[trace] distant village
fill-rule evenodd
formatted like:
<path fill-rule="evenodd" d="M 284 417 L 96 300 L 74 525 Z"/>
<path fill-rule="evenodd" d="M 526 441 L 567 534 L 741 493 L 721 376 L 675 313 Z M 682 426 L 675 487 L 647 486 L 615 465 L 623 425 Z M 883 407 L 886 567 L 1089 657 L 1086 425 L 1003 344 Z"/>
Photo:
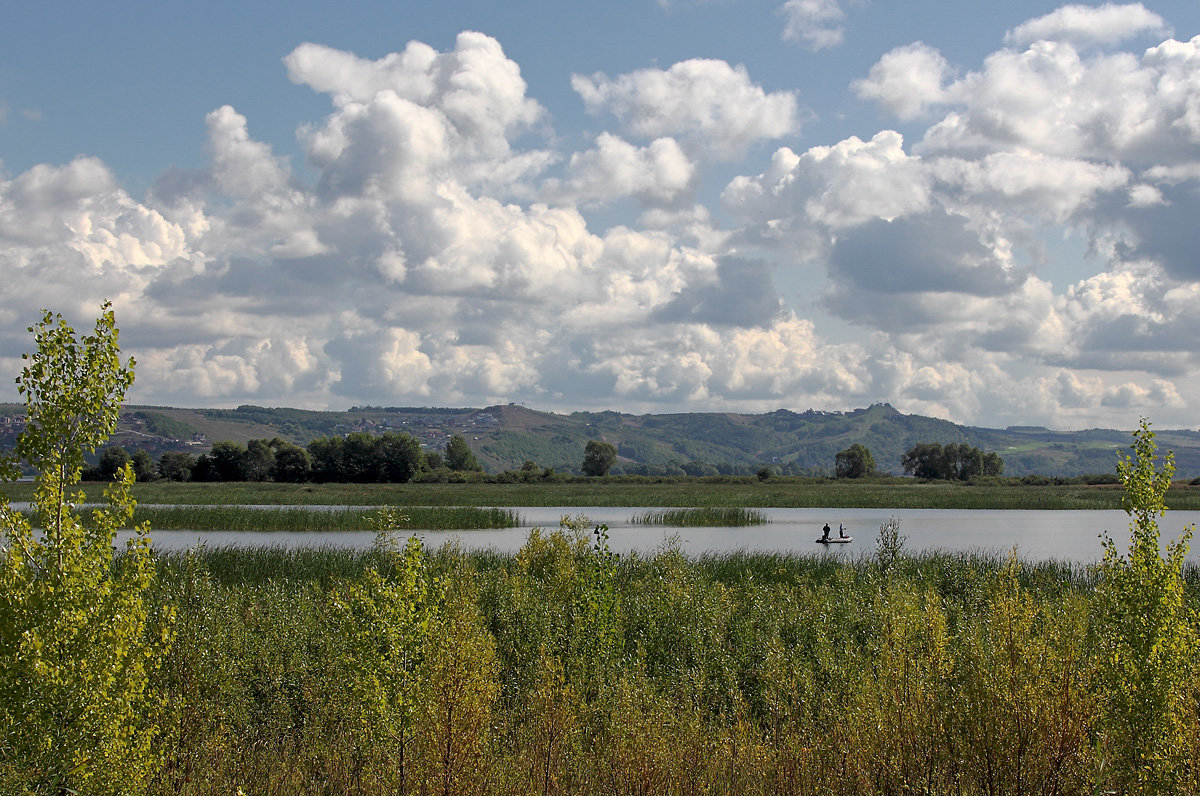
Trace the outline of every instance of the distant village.
<path fill-rule="evenodd" d="M 406 433 L 417 439 L 423 449 L 440 450 L 448 439 L 455 434 L 467 436 L 472 429 L 491 430 L 499 427 L 499 419 L 495 414 L 485 411 L 474 411 L 462 413 L 431 412 L 426 414 L 414 412 L 396 416 L 376 419 L 364 417 L 349 423 L 335 424 L 335 431 L 343 435 L 356 432 L 362 432 L 375 436 L 390 432 Z"/>

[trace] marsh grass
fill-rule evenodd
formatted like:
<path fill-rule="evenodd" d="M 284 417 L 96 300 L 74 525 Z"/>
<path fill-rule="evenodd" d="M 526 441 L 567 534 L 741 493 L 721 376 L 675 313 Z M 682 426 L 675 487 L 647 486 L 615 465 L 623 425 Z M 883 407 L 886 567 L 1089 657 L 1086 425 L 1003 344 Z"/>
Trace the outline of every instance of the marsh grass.
<path fill-rule="evenodd" d="M 160 481 L 135 484 L 134 496 L 142 504 L 249 505 L 330 505 L 353 506 L 377 505 L 468 506 L 638 506 L 800 508 L 811 507 L 837 508 L 1058 509 L 1121 509 L 1121 490 L 1107 485 L 1047 485 L 920 483 L 905 479 L 874 482 L 776 477 L 761 482 L 754 478 L 662 478 L 605 477 L 537 483 L 385 484 L 178 483 Z M 1200 487 L 1174 483 L 1166 497 L 1167 506 L 1176 510 L 1200 510 Z M 32 484 L 17 483 L 5 486 L 5 492 L 12 501 L 31 500 Z M 93 483 L 83 485 L 89 500 L 100 501 L 103 485 Z"/>
<path fill-rule="evenodd" d="M 135 511 L 134 523 L 148 521 L 154 529 L 164 530 L 295 531 L 350 531 L 373 530 L 380 510 L 355 508 L 270 508 L 235 506 L 172 506 L 168 507 L 140 507 Z M 522 523 L 520 514 L 514 509 L 465 506 L 414 506 L 397 509 L 401 518 L 397 530 L 474 530 L 519 527 Z"/>
<path fill-rule="evenodd" d="M 205 572 L 218 584 L 237 586 L 260 586 L 270 580 L 293 585 L 316 584 L 327 587 L 339 580 L 360 579 L 367 568 L 380 566 L 383 558 L 377 550 L 340 548 L 330 546 L 314 548 L 285 548 L 265 545 L 248 547 L 202 547 L 186 552 L 173 552 L 162 554 L 157 559 L 161 578 L 175 582 L 191 568 Z"/>
<path fill-rule="evenodd" d="M 766 524 L 771 520 L 760 510 L 740 507 L 698 507 L 694 508 L 674 508 L 649 511 L 633 516 L 630 521 L 635 524 L 658 525 L 681 527 L 736 527 Z"/>

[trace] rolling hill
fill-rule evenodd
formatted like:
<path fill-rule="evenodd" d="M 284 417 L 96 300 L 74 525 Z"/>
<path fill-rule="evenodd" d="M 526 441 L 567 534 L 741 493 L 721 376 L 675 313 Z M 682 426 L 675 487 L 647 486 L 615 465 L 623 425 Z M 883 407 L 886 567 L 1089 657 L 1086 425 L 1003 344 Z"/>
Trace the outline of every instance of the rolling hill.
<path fill-rule="evenodd" d="M 144 448 L 156 456 L 166 450 L 206 451 L 215 441 L 278 437 L 302 445 L 315 438 L 358 431 L 375 434 L 391 431 L 410 433 L 428 450 L 440 450 L 452 435 L 463 435 L 489 472 L 518 468 L 527 460 L 561 471 L 577 471 L 588 439 L 607 441 L 618 449 L 618 467 L 627 472 L 654 474 L 749 473 L 766 464 L 787 473 L 830 474 L 837 453 L 857 442 L 869 447 L 880 470 L 900 474 L 902 453 L 920 442 L 963 443 L 1001 454 L 1007 475 L 1067 476 L 1113 472 L 1116 459 L 1130 446 L 1130 431 L 1115 430 L 1055 431 L 1039 427 L 981 428 L 918 415 L 905 415 L 885 403 L 847 412 L 777 410 L 767 414 L 691 413 L 635 415 L 610 411 L 557 414 L 510 404 L 479 409 L 353 407 L 345 412 L 242 406 L 235 409 L 196 409 L 126 405 L 114 442 L 129 449 Z M 1160 449 L 1175 451 L 1179 477 L 1200 476 L 1200 432 L 1189 430 L 1157 430 Z M 9 446 L 20 424 L 22 406 L 0 404 L 0 446 Z"/>

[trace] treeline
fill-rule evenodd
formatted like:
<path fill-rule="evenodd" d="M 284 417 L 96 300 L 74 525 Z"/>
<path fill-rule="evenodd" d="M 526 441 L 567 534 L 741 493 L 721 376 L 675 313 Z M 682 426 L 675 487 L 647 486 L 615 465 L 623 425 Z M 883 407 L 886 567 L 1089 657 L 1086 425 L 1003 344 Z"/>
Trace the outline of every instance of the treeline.
<path fill-rule="evenodd" d="M 245 445 L 231 441 L 216 442 L 210 451 L 197 457 L 185 452 L 165 452 L 155 463 L 144 449 L 130 453 L 120 446 L 110 445 L 102 450 L 95 465 L 84 469 L 84 480 L 112 480 L 129 462 L 139 482 L 154 480 L 218 482 L 349 483 L 401 483 L 428 478 L 436 480 L 458 474 L 482 472 L 482 468 L 465 440 L 457 435 L 448 440 L 442 451 L 423 451 L 418 441 L 409 434 L 389 432 L 379 435 L 355 432 L 344 436 L 319 437 L 303 447 L 278 438 L 249 440 Z"/>

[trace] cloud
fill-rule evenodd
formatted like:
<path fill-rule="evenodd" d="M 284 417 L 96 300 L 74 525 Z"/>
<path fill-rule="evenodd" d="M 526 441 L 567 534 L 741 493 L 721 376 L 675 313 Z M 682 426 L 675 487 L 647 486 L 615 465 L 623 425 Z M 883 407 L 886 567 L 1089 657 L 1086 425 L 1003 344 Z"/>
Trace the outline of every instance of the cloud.
<path fill-rule="evenodd" d="M 886 54 L 853 89 L 905 121 L 929 118 L 931 127 L 909 152 L 898 132 L 882 131 L 868 141 L 854 138 L 800 152 L 780 147 L 762 173 L 732 178 L 722 195 L 723 205 L 740 226 L 732 242 L 770 252 L 779 259 L 781 272 L 822 273 L 821 310 L 877 333 L 884 342 L 866 361 L 876 388 L 908 407 L 967 416 L 981 412 L 1018 418 L 1025 412 L 1077 421 L 1139 404 L 1178 413 L 1180 384 L 1193 384 L 1200 317 L 1193 309 L 1200 280 L 1186 221 L 1200 211 L 1200 136 L 1196 135 L 1200 41 L 1167 41 L 1141 53 L 1085 54 L 1078 46 L 1117 41 L 1103 32 L 1108 17 L 1061 14 L 1019 30 L 1043 32 L 1024 50 L 1002 49 L 987 57 L 977 71 L 961 72 L 924 43 L 897 48 Z M 1058 286 L 1037 274 L 1051 261 L 1047 238 L 1078 232 L 1098 273 Z M 1097 373 L 1085 399 L 1063 388 L 1078 372 Z M 1124 25 L 1141 32 L 1156 31 L 1161 20 L 1147 17 L 1145 24 L 1125 6 Z M 1021 394 L 1009 407 L 988 396 Z"/>
<path fill-rule="evenodd" d="M 216 189 L 226 196 L 234 198 L 252 197 L 285 189 L 289 178 L 289 172 L 285 164 L 272 156 L 269 145 L 250 139 L 246 117 L 239 114 L 230 106 L 226 105 L 208 114 L 206 120 L 212 159 L 212 173 Z"/>
<path fill-rule="evenodd" d="M 961 207 L 974 205 L 992 210 L 1003 210 L 1013 218 L 1030 216 L 1062 222 L 1095 204 L 1106 195 L 1114 195 L 1131 180 L 1131 171 L 1119 165 L 1045 155 L 1040 153 L 1018 151 L 993 153 L 978 159 L 951 157 L 927 158 L 923 161 L 936 185 L 943 190 L 948 205 L 957 200 Z"/>
<path fill-rule="evenodd" d="M 1200 264 L 1196 257 L 1195 220 L 1200 212 L 1200 182 L 1190 182 L 1182 184 L 1153 186 L 1155 201 L 1136 203 L 1131 206 L 1116 207 L 1117 201 L 1100 218 L 1107 216 L 1111 223 L 1121 225 L 1129 232 L 1120 249 L 1120 257 L 1133 261 L 1148 259 L 1160 265 L 1167 273 L 1176 278 L 1191 281 L 1200 280 Z"/>
<path fill-rule="evenodd" d="M 742 67 L 704 60 L 571 81 L 600 128 L 575 150 L 564 142 L 497 41 L 468 31 L 445 53 L 416 41 L 376 60 L 317 44 L 298 46 L 285 60 L 289 78 L 329 98 L 326 113 L 299 125 L 303 168 L 254 137 L 255 121 L 224 105 L 207 115 L 207 161 L 198 169 L 167 168 L 142 200 L 131 197 L 103 161 L 85 157 L 0 179 L 0 329 L 24 329 L 31 307 L 52 306 L 86 321 L 104 296 L 116 299 L 123 340 L 139 362 L 135 401 L 223 405 L 250 401 L 319 407 L 368 402 L 478 405 L 514 399 L 552 408 L 702 409 L 848 408 L 886 399 L 907 411 L 998 422 L 1107 422 L 1143 405 L 1184 418 L 1200 348 L 1200 279 L 1189 234 L 1200 207 L 1200 40 L 1164 42 L 1141 53 L 1101 52 L 1063 18 L 1022 50 L 1014 43 L 964 70 L 920 42 L 890 51 L 855 86 L 856 93 L 919 127 L 909 143 L 893 129 L 803 148 L 777 145 L 769 158 L 743 169 L 715 164 L 799 131 L 795 92 L 765 92 Z M 729 173 L 719 214 L 705 205 L 704 178 Z M 25 341 L 0 332 L 0 355 L 20 351 Z"/>
<path fill-rule="evenodd" d="M 1005 43 L 1021 46 L 1044 40 L 1068 41 L 1078 44 L 1114 44 L 1129 38 L 1144 35 L 1171 35 L 1162 17 L 1150 11 L 1141 3 L 1119 5 L 1110 2 L 1101 6 L 1065 5 L 1046 15 L 1026 21 L 1006 34 Z"/>
<path fill-rule="evenodd" d="M 410 42 L 403 53 L 394 53 L 373 62 L 320 44 L 305 43 L 284 58 L 290 80 L 330 95 L 338 108 L 370 103 L 385 93 L 423 107 L 438 109 L 478 152 L 499 156 L 507 151 L 509 135 L 534 125 L 545 112 L 537 102 L 525 96 L 526 86 L 517 64 L 506 57 L 498 41 L 484 34 L 469 31 L 458 34 L 454 51 L 440 54 L 424 43 Z"/>
<path fill-rule="evenodd" d="M 109 169 L 96 158 L 80 157 L 63 166 L 38 165 L 9 181 L 0 181 L 0 271 L 4 276 L 8 308 L 23 312 L 29 307 L 52 307 L 67 312 L 99 303 L 90 296 L 107 296 L 120 304 L 126 297 L 135 296 L 153 279 L 158 267 L 188 254 L 185 232 L 160 214 L 132 200 L 116 183 Z"/>
<path fill-rule="evenodd" d="M 765 262 L 730 256 L 719 258 L 710 282 L 691 282 L 654 313 L 653 319 L 659 322 L 698 323 L 719 327 L 728 326 L 742 327 L 769 326 L 784 313 L 784 305 L 777 296 L 771 277 L 771 269 Z"/>
<path fill-rule="evenodd" d="M 914 78 L 886 58 L 872 68 L 871 77 L 857 85 L 860 93 L 883 102 L 885 107 L 907 118 L 917 111 L 929 111 L 937 102 L 950 110 L 927 131 L 917 151 L 923 153 L 955 153 L 976 156 L 998 151 L 1028 150 L 1056 156 L 1119 160 L 1140 166 L 1193 159 L 1200 136 L 1200 37 L 1189 42 L 1168 41 L 1141 54 L 1118 53 L 1084 56 L 1067 42 L 1039 40 L 1023 51 L 1001 50 L 985 58 L 982 69 L 967 74 L 936 92 L 933 88 L 936 69 L 927 66 Z M 890 85 L 898 94 L 885 96 L 884 85 Z M 925 51 L 924 60 L 929 61 L 935 55 Z"/>
<path fill-rule="evenodd" d="M 372 61 L 318 44 L 303 44 L 284 58 L 291 80 L 330 95 L 336 108 L 323 126 L 305 126 L 302 135 L 310 162 L 322 172 L 322 185 L 327 194 L 355 194 L 368 190 L 383 196 L 435 192 L 437 178 L 445 176 L 491 189 L 521 190 L 510 185 L 540 172 L 553 158 L 545 151 L 513 152 L 513 141 L 532 131 L 544 116 L 544 109 L 526 94 L 526 86 L 516 63 L 507 58 L 498 42 L 482 33 L 461 32 L 451 53 L 440 53 L 419 42 L 410 43 L 403 52 Z"/>
<path fill-rule="evenodd" d="M 905 154 L 901 135 L 885 130 L 866 142 L 853 137 L 828 147 L 814 147 L 801 155 L 783 147 L 773 155 L 768 169 L 759 175 L 733 178 L 722 194 L 722 205 L 743 225 L 743 233 L 780 243 L 806 260 L 825 255 L 836 231 L 878 219 L 890 219 L 927 210 L 932 200 L 932 178 L 922 160 Z"/>
<path fill-rule="evenodd" d="M 572 75 L 571 83 L 591 114 L 610 113 L 618 118 L 629 135 L 649 139 L 672 136 L 694 143 L 718 159 L 736 159 L 755 143 L 789 135 L 798 131 L 797 102 L 793 92 L 767 92 L 752 82 L 744 66 L 733 67 L 721 60 L 694 59 L 676 63 L 668 69 L 645 69 L 625 74 L 613 80 L 601 72 L 590 76 Z"/>
<path fill-rule="evenodd" d="M 940 212 L 889 220 L 878 219 L 842 232 L 832 248 L 829 264 L 835 282 L 853 286 L 859 291 L 892 296 L 908 293 L 962 293 L 981 296 L 993 296 L 1008 292 L 1021 280 L 1021 275 L 993 248 L 981 241 L 978 233 L 970 229 L 966 219 Z M 847 311 L 858 312 L 860 307 L 846 307 Z"/>
<path fill-rule="evenodd" d="M 844 41 L 844 31 L 841 24 L 845 15 L 838 0 L 787 0 L 780 9 L 786 20 L 783 35 L 783 39 L 800 42 L 809 49 L 816 51 L 836 46 Z"/>
<path fill-rule="evenodd" d="M 644 205 L 671 205 L 690 195 L 698 174 L 696 166 L 673 138 L 665 137 L 656 139 L 645 147 L 638 147 L 610 133 L 602 133 L 597 138 L 593 149 L 575 153 L 569 159 L 564 180 L 548 180 L 543 189 L 546 195 L 560 202 L 575 203 L 604 203 L 631 196 Z"/>
<path fill-rule="evenodd" d="M 888 52 L 871 69 L 867 78 L 854 81 L 851 88 L 861 98 L 876 101 L 891 113 L 904 121 L 924 115 L 930 108 L 947 102 L 948 98 L 945 83 L 950 73 L 950 66 L 936 49 L 919 42 L 896 48 Z"/>

